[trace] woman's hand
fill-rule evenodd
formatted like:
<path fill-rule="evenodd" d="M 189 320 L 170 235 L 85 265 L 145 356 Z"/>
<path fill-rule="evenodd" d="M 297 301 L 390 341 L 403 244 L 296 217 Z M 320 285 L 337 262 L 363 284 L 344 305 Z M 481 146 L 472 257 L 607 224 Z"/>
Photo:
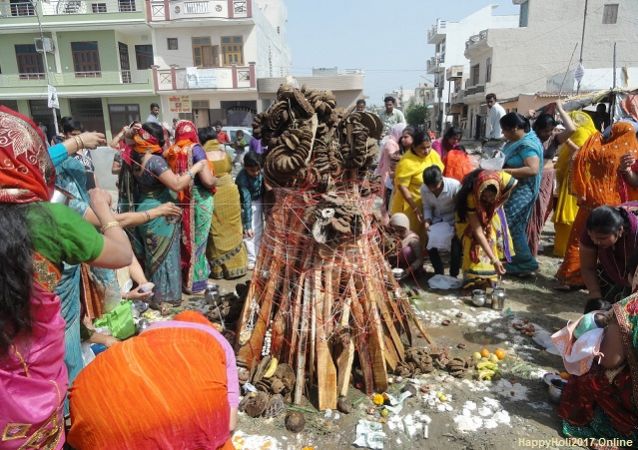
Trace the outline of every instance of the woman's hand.
<path fill-rule="evenodd" d="M 496 260 L 493 264 L 496 271 L 498 275 L 502 276 L 506 274 L 506 271 L 501 261 L 500 260 Z"/>
<path fill-rule="evenodd" d="M 158 217 L 167 216 L 180 216 L 182 213 L 182 209 L 177 206 L 171 202 L 167 202 L 153 209 Z"/>
<path fill-rule="evenodd" d="M 103 212 L 105 207 L 109 209 L 109 211 L 112 202 L 112 198 L 111 194 L 104 190 L 99 188 L 94 188 L 89 191 L 90 200 L 91 206 L 96 215 L 100 218 L 99 212 Z"/>
<path fill-rule="evenodd" d="M 84 132 L 78 136 L 83 144 L 85 148 L 91 149 L 95 149 L 99 146 L 103 146 L 106 145 L 106 139 L 104 133 L 94 132 Z"/>
<path fill-rule="evenodd" d="M 125 299 L 138 300 L 143 300 L 148 298 L 152 296 L 153 292 L 154 284 L 152 283 L 147 283 L 137 286 L 136 288 L 123 295 Z M 150 284 L 150 289 L 149 287 Z"/>
<path fill-rule="evenodd" d="M 201 160 L 192 166 L 190 170 L 191 173 L 196 174 L 200 172 L 208 165 L 208 161 L 206 160 Z"/>
<path fill-rule="evenodd" d="M 631 168 L 636 162 L 636 158 L 630 153 L 626 153 L 621 157 L 620 162 L 619 170 L 622 172 L 631 172 Z"/>

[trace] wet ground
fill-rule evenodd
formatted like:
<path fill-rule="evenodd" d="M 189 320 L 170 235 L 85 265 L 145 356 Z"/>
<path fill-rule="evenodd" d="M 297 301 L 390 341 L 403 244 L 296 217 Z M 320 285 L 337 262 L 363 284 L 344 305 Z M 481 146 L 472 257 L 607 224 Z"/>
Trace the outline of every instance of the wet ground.
<path fill-rule="evenodd" d="M 300 434 L 293 434 L 284 428 L 284 414 L 273 419 L 253 419 L 241 413 L 235 440 L 235 447 L 249 449 L 300 449 L 306 446 L 318 449 L 351 449 L 357 436 L 356 428 L 361 419 L 381 423 L 383 449 L 507 449 L 531 447 L 531 440 L 546 441 L 545 448 L 577 448 L 561 444 L 560 421 L 555 413 L 555 407 L 549 400 L 546 386 L 541 378 L 544 373 L 563 370 L 560 358 L 549 353 L 535 341 L 563 327 L 567 320 L 577 318 L 585 303 L 584 292 L 560 293 L 552 290 L 553 278 L 560 260 L 550 256 L 539 255 L 541 270 L 533 277 L 525 280 L 506 278 L 503 282 L 507 295 L 504 311 L 495 311 L 487 307 L 476 308 L 457 291 L 431 291 L 425 279 L 408 281 L 404 286 L 413 292 L 413 302 L 431 337 L 439 347 L 448 349 L 450 357 L 468 357 L 486 347 L 492 352 L 499 347 L 507 352 L 506 358 L 499 364 L 500 380 L 478 382 L 470 374 L 464 379 L 457 379 L 440 370 L 410 379 L 395 379 L 387 392 L 397 397 L 410 385 L 416 385 L 417 394 L 407 398 L 402 404 L 400 411 L 395 410 L 383 419 L 369 398 L 354 388 L 350 388 L 349 399 L 354 405 L 353 412 L 347 415 L 333 411 L 319 412 L 310 404 L 288 407 L 304 414 L 307 426 Z M 523 335 L 511 325 L 526 320 L 536 325 L 535 337 Z M 429 416 L 428 439 L 423 438 L 423 418 Z M 551 241 L 551 232 L 543 237 Z"/>

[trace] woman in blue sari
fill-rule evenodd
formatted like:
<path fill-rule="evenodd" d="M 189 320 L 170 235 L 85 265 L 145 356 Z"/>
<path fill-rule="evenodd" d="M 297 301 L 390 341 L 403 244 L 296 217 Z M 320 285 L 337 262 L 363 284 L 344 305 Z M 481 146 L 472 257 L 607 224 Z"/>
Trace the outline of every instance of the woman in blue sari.
<path fill-rule="evenodd" d="M 505 156 L 504 171 L 518 180 L 517 186 L 506 203 L 504 208 L 515 251 L 512 261 L 506 264 L 507 273 L 517 276 L 527 276 L 539 268 L 538 263 L 530 250 L 526 231 L 532 210 L 539 193 L 543 162 L 543 146 L 535 133 L 530 130 L 529 120 L 517 113 L 512 112 L 507 114 L 500 119 L 500 124 L 505 138 L 508 142 L 503 150 Z"/>
<path fill-rule="evenodd" d="M 133 174 L 137 192 L 136 209 L 138 213 L 146 214 L 155 208 L 175 200 L 174 194 L 192 186 L 196 175 L 208 166 L 206 159 L 193 164 L 186 173 L 177 176 L 171 169 L 162 154 L 165 143 L 163 128 L 157 124 L 148 122 L 139 127 L 133 127 L 125 133 L 127 143 L 133 147 L 132 158 L 134 166 Z M 181 304 L 182 296 L 182 274 L 180 260 L 180 245 L 181 227 L 178 221 L 157 217 L 137 227 L 133 243 L 135 254 L 142 265 L 149 280 L 155 285 L 154 298 L 157 302 L 163 302 L 175 305 Z"/>

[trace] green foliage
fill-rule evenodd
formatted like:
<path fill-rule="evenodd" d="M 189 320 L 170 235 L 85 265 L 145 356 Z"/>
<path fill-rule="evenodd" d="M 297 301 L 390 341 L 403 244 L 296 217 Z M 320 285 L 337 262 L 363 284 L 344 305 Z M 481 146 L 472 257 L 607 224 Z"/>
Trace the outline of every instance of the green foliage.
<path fill-rule="evenodd" d="M 424 125 L 428 118 L 429 113 L 427 107 L 424 105 L 414 104 L 410 104 L 407 109 L 405 114 L 406 120 L 408 124 L 414 127 L 418 127 Z"/>

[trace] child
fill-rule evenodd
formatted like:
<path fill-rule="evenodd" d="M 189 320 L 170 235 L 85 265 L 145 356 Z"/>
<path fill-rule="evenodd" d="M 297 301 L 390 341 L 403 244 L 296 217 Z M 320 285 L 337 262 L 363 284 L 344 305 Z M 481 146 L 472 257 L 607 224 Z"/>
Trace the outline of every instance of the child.
<path fill-rule="evenodd" d="M 248 270 L 254 269 L 256 258 L 259 252 L 259 247 L 261 238 L 263 231 L 263 206 L 262 199 L 265 189 L 263 175 L 261 171 L 261 157 L 255 151 L 250 151 L 244 156 L 243 168 L 236 177 L 235 183 L 239 189 L 241 201 L 241 215 L 244 233 L 244 240 L 248 253 Z"/>

